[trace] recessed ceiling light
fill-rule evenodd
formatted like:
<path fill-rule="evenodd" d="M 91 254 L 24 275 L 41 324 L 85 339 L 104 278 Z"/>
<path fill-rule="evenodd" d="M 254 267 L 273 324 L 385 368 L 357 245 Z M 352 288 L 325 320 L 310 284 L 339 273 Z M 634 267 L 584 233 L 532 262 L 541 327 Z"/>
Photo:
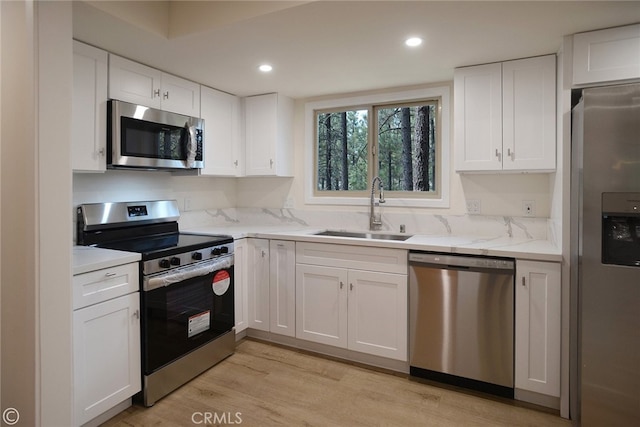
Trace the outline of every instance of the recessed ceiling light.
<path fill-rule="evenodd" d="M 423 40 L 421 38 L 417 37 L 412 37 L 405 40 L 405 44 L 410 47 L 415 47 L 421 45 Z"/>
<path fill-rule="evenodd" d="M 263 64 L 258 67 L 258 68 L 261 72 L 265 72 L 266 73 L 272 71 L 273 67 L 271 65 L 267 64 Z"/>

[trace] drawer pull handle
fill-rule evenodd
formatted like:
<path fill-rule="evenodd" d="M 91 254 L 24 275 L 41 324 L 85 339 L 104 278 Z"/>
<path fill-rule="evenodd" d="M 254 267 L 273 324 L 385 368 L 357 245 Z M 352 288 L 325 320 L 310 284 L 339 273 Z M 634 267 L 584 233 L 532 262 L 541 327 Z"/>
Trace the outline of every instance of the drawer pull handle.
<path fill-rule="evenodd" d="M 117 273 L 111 272 L 107 273 L 106 272 L 105 277 L 113 277 L 117 275 Z"/>
<path fill-rule="evenodd" d="M 525 287 L 526 285 L 526 280 L 525 276 L 522 276 L 522 286 Z"/>
<path fill-rule="evenodd" d="M 137 319 L 141 318 L 140 317 L 140 315 L 139 310 L 136 310 L 133 314 L 133 316 Z"/>
<path fill-rule="evenodd" d="M 353 289 L 353 285 L 354 284 L 350 283 L 350 288 L 351 292 Z"/>
<path fill-rule="evenodd" d="M 344 284 L 341 280 L 340 285 L 340 289 L 343 289 L 344 285 Z"/>

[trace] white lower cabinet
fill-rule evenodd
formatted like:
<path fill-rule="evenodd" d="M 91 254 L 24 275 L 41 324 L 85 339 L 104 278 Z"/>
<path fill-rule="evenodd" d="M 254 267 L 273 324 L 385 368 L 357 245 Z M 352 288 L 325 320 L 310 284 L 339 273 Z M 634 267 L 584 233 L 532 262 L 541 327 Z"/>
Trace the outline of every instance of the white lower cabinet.
<path fill-rule="evenodd" d="M 141 389 L 140 352 L 140 325 L 139 292 L 136 292 L 76 310 L 73 314 L 75 425 L 82 425 L 129 398 Z"/>
<path fill-rule="evenodd" d="M 296 337 L 324 344 L 347 348 L 347 293 L 344 288 L 348 285 L 348 269 L 336 268 L 313 265 L 298 264 L 296 268 L 296 305 L 298 310 L 296 320 Z"/>
<path fill-rule="evenodd" d="M 383 357 L 407 361 L 407 296 L 406 251 L 402 250 L 307 243 L 299 243 L 296 247 L 297 256 L 296 275 L 296 337 L 307 340 Z M 354 269 L 345 267 L 354 262 L 365 269 Z M 387 272 L 379 270 L 392 270 Z"/>
<path fill-rule="evenodd" d="M 248 246 L 247 239 L 239 239 L 234 241 L 234 309 L 236 334 L 243 331 L 247 328 L 249 323 L 248 310 Z"/>
<path fill-rule="evenodd" d="M 248 298 L 249 320 L 249 327 L 258 330 L 265 331 L 269 331 L 270 323 L 270 310 L 269 306 L 270 302 L 269 282 L 270 278 L 269 266 L 269 239 L 248 238 L 247 240 L 248 246 L 247 256 L 248 274 Z"/>
<path fill-rule="evenodd" d="M 295 317 L 296 313 L 295 300 L 295 242 L 254 238 L 248 238 L 247 243 L 247 268 L 249 327 L 253 329 L 294 337 L 295 333 Z"/>
<path fill-rule="evenodd" d="M 561 325 L 561 267 L 560 263 L 525 261 L 518 260 L 516 264 L 515 321 L 515 388 L 554 397 L 560 397 Z"/>
<path fill-rule="evenodd" d="M 293 337 L 295 336 L 295 317 L 296 313 L 295 300 L 295 242 L 291 241 L 270 240 L 270 254 L 269 252 L 270 266 L 269 286 L 270 292 L 270 332 Z"/>
<path fill-rule="evenodd" d="M 140 308 L 138 263 L 130 263 L 80 274 L 73 276 L 73 349 L 74 381 L 74 425 L 83 425 L 128 399 L 141 390 Z"/>
<path fill-rule="evenodd" d="M 349 270 L 348 324 L 348 349 L 406 361 L 407 341 L 407 276 L 403 275 L 365 271 Z"/>

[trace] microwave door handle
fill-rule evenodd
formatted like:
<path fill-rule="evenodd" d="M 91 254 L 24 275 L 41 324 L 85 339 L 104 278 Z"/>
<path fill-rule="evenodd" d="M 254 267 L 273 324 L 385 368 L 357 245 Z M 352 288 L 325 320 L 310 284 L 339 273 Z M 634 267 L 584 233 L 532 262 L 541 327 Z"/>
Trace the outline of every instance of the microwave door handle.
<path fill-rule="evenodd" d="M 186 134 L 186 157 L 185 162 L 187 168 L 194 168 L 195 164 L 195 160 L 197 149 L 196 131 L 194 126 L 190 125 L 188 122 L 185 124 Z"/>

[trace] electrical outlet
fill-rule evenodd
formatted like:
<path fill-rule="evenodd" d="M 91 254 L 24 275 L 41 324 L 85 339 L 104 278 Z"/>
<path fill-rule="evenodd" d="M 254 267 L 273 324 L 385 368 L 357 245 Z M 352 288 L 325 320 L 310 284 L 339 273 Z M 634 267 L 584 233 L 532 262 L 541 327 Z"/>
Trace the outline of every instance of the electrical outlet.
<path fill-rule="evenodd" d="M 469 199 L 466 201 L 466 205 L 467 213 L 470 214 L 480 214 L 481 212 L 481 205 L 480 200 L 474 199 Z"/>
<path fill-rule="evenodd" d="M 522 204 L 523 211 L 523 215 L 528 217 L 532 217 L 535 216 L 535 202 L 533 201 L 523 201 L 523 206 Z"/>
<path fill-rule="evenodd" d="M 185 197 L 184 202 L 184 210 L 186 211 L 190 211 L 192 208 L 192 199 L 187 197 Z"/>
<path fill-rule="evenodd" d="M 287 197 L 284 202 L 284 208 L 286 209 L 290 209 L 294 208 L 294 198 L 291 196 L 287 196 Z"/>

